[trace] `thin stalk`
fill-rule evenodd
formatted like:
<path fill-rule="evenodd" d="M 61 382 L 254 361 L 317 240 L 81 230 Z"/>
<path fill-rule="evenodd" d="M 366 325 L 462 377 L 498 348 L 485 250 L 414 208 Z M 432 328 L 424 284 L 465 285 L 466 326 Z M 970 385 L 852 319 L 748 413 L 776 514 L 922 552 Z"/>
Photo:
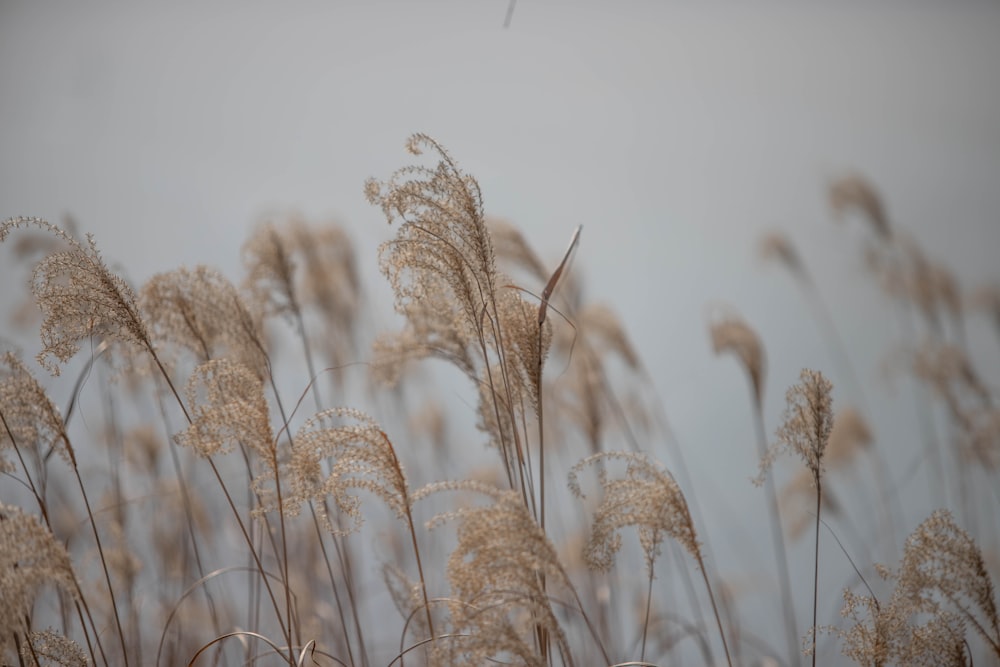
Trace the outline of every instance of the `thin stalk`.
<path fill-rule="evenodd" d="M 421 584 L 421 588 L 429 631 L 432 639 L 436 634 L 434 628 L 427 591 L 426 583 L 412 516 L 410 500 L 404 484 L 404 505 L 406 513 L 406 519 L 414 552 Z M 385 433 L 381 432 L 382 436 L 389 448 L 398 479 L 404 480 L 402 468 L 391 441 Z"/>
<path fill-rule="evenodd" d="M 699 553 L 697 555 L 698 565 L 703 577 L 710 600 L 713 612 L 720 635 L 721 640 L 724 648 L 728 666 L 733 667 L 732 659 L 730 653 L 727 640 L 722 625 L 720 616 L 711 585 L 710 584 L 702 558 Z"/>
<path fill-rule="evenodd" d="M 773 547 L 775 554 L 782 600 L 782 609 L 785 626 L 785 632 L 790 666 L 797 665 L 799 652 L 797 641 L 798 634 L 795 619 L 794 608 L 785 541 L 780 521 L 780 510 L 773 475 L 769 469 L 765 477 L 765 489 L 769 506 L 769 521 Z M 767 447 L 761 398 L 754 393 L 754 413 L 757 436 L 757 447 L 760 460 L 765 460 Z"/>
<path fill-rule="evenodd" d="M 80 585 L 74 571 L 72 575 L 79 599 L 75 604 L 92 662 L 96 663 L 96 658 L 84 617 L 84 610 L 95 634 L 95 639 L 102 658 L 107 665 L 108 661 L 101 643 L 94 621 Z M 11 442 L 27 478 L 29 488 L 39 504 L 43 520 L 49 531 L 53 530 L 45 501 L 39 494 L 35 486 L 17 441 L 1 409 L 0 411 L 0 422 Z"/>
<path fill-rule="evenodd" d="M 275 608 L 276 615 L 279 625 L 288 645 L 293 645 L 290 632 L 281 616 L 281 612 L 269 582 L 263 575 L 264 569 L 245 525 L 241 518 L 230 493 L 215 463 L 210 457 L 206 457 L 214 475 L 223 491 L 224 496 L 238 524 L 242 534 L 253 556 L 255 563 L 263 578 L 265 587 Z M 170 377 L 151 344 L 147 342 L 146 347 L 176 400 L 189 424 L 194 424 L 191 416 Z M 290 650 L 291 661 L 294 665 L 294 653 Z"/>
<path fill-rule="evenodd" d="M 205 572 L 195 528 L 194 513 L 189 493 L 189 488 L 177 450 L 177 446 L 168 433 L 167 441 L 171 443 L 169 450 L 173 468 L 178 481 L 188 536 L 191 542 L 191 550 L 195 560 L 199 578 L 205 578 Z M 218 616 L 213 596 L 206 585 L 204 591 L 209 608 L 215 634 L 221 634 Z M 169 430 L 166 410 L 161 393 L 156 391 L 157 403 L 164 426 Z"/>
<path fill-rule="evenodd" d="M 821 478 L 819 471 L 815 471 L 814 478 L 816 485 L 816 516 L 815 535 L 814 558 L 814 583 L 812 631 L 812 667 L 816 667 L 816 641 L 817 621 L 818 599 L 818 569 L 819 547 L 819 534 L 821 503 Z"/>
<path fill-rule="evenodd" d="M 652 587 L 654 576 L 653 562 L 650 560 L 649 575 L 647 585 L 647 593 L 644 617 L 642 633 L 641 649 L 640 654 L 640 662 L 645 662 L 645 654 L 651 607 L 651 603 Z"/>
<path fill-rule="evenodd" d="M 115 596 L 101 541 L 98 532 L 94 515 L 76 461 L 74 450 L 66 433 L 59 434 L 69 453 L 74 473 L 84 501 L 86 510 L 98 550 L 105 579 L 109 591 L 111 604 L 122 651 L 125 667 L 129 664 L 125 639 Z"/>

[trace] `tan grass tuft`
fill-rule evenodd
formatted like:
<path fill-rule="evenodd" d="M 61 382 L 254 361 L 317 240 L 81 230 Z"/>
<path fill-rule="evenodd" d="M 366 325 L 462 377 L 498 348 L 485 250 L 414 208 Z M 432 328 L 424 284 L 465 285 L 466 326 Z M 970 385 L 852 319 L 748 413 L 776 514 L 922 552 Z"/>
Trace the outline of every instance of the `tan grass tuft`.
<path fill-rule="evenodd" d="M 406 520 L 412 503 L 405 474 L 386 435 L 370 417 L 359 411 L 347 408 L 335 408 L 320 412 L 308 420 L 297 433 L 289 467 L 291 475 L 291 495 L 285 499 L 286 514 L 297 514 L 302 503 L 313 501 L 328 530 L 341 536 L 359 529 L 363 519 L 360 510 L 361 499 L 350 492 L 357 490 L 366 490 L 383 500 L 399 518 Z M 325 509 L 326 498 L 332 498 L 340 513 L 351 519 L 351 526 L 339 526 Z"/>
<path fill-rule="evenodd" d="M 84 651 L 77 643 L 63 635 L 51 630 L 31 632 L 21 651 L 21 657 L 28 667 L 87 667 L 91 664 Z"/>
<path fill-rule="evenodd" d="M 883 577 L 897 580 L 889 602 L 882 604 L 872 595 L 859 595 L 845 590 L 842 615 L 855 622 L 849 629 L 834 631 L 841 637 L 843 653 L 861 665 L 905 664 L 910 665 L 966 665 L 966 628 L 970 626 L 986 641 L 995 657 L 1000 659 L 1000 631 L 992 581 L 987 573 L 981 552 L 969 535 L 955 524 L 949 512 L 938 509 L 907 538 L 900 568 L 895 572 L 879 567 Z"/>
<path fill-rule="evenodd" d="M 51 448 L 69 464 L 73 464 L 73 454 L 65 434 L 65 428 L 59 411 L 40 384 L 18 357 L 11 352 L 5 352 L 0 359 L 0 438 L 0 452 L 8 448 L 24 448 L 22 455 L 28 452 L 43 458 Z M 13 471 L 13 463 L 0 456 L 0 470 Z"/>
<path fill-rule="evenodd" d="M 569 475 L 569 487 L 576 497 L 585 498 L 578 481 L 578 475 L 584 468 L 599 465 L 598 474 L 603 493 L 601 502 L 594 514 L 590 537 L 583 556 L 590 567 L 602 571 L 610 569 L 622 543 L 620 533 L 621 528 L 635 526 L 639 532 L 639 540 L 645 554 L 647 567 L 652 568 L 664 537 L 672 537 L 697 560 L 701 561 L 700 546 L 685 498 L 673 476 L 665 469 L 655 464 L 643 455 L 625 452 L 609 452 L 588 456 L 573 467 Z M 609 476 L 603 464 L 614 461 L 624 461 L 627 466 L 624 477 L 614 479 Z"/>
<path fill-rule="evenodd" d="M 842 217 L 852 212 L 856 212 L 861 214 L 880 238 L 887 241 L 892 237 L 889 222 L 880 198 L 876 190 L 868 181 L 859 175 L 851 174 L 834 181 L 829 187 L 828 196 L 831 208 L 838 217 Z"/>
<path fill-rule="evenodd" d="M 106 338 L 149 348 L 150 343 L 145 324 L 139 313 L 134 292 L 125 280 L 111 272 L 104 263 L 92 236 L 88 235 L 85 246 L 58 227 L 39 218 L 9 218 L 0 225 L 0 242 L 4 241 L 12 229 L 31 225 L 44 230 L 65 241 L 69 249 L 47 255 L 34 269 L 31 287 L 37 303 L 43 314 L 41 333 L 43 348 L 38 357 L 39 363 L 54 375 L 59 375 L 60 367 L 80 350 L 79 342 L 92 337 Z"/>
<path fill-rule="evenodd" d="M 714 353 L 719 355 L 725 352 L 731 352 L 736 355 L 750 379 L 757 405 L 761 405 L 763 400 L 764 382 L 766 367 L 765 353 L 759 338 L 754 330 L 735 314 L 727 314 L 710 324 L 710 331 Z"/>
<path fill-rule="evenodd" d="M 69 556 L 66 549 L 36 517 L 25 513 L 18 507 L 0 503 L 0 590 L 4 594 L 0 610 L 0 656 L 5 656 L 7 651 L 13 649 L 15 634 L 23 639 L 29 628 L 26 623 L 31 614 L 34 602 L 41 589 L 50 584 L 72 598 L 77 599 L 76 581 Z"/>
<path fill-rule="evenodd" d="M 227 356 L 242 363 L 262 378 L 267 377 L 267 360 L 263 348 L 259 317 L 252 312 L 231 282 L 215 270 L 205 266 L 198 266 L 192 269 L 182 268 L 154 276 L 141 289 L 140 302 L 157 348 L 162 349 L 177 358 L 183 353 L 191 355 L 198 364 Z"/>
<path fill-rule="evenodd" d="M 447 573 L 452 592 L 450 607 L 453 635 L 463 635 L 448 642 L 440 642 L 437 657 L 442 664 L 465 665 L 480 665 L 496 659 L 512 660 L 516 663 L 541 667 L 546 664 L 531 637 L 541 627 L 552 637 L 567 665 L 573 664 L 568 642 L 549 601 L 546 590 L 567 589 L 569 581 L 559 561 L 555 547 L 526 508 L 518 491 L 488 491 L 495 502 L 487 506 L 462 508 L 436 517 L 431 523 L 432 527 L 448 521 L 458 521 L 458 543 L 448 560 Z"/>
<path fill-rule="evenodd" d="M 791 452 L 800 456 L 815 480 L 820 479 L 824 465 L 824 456 L 833 426 L 832 385 L 820 372 L 803 368 L 800 377 L 800 383 L 790 388 L 786 394 L 787 404 L 782 425 L 777 432 L 778 441 L 770 447 L 760 465 L 760 474 L 754 481 L 757 485 L 762 484 L 767 471 L 782 452 Z"/>
<path fill-rule="evenodd" d="M 175 438 L 179 444 L 193 448 L 201 455 L 207 457 L 227 453 L 240 444 L 259 454 L 263 460 L 270 461 L 273 441 L 269 412 L 261 382 L 253 372 L 242 364 L 228 359 L 220 359 L 207 362 L 197 367 L 186 387 L 186 397 L 189 405 L 193 406 L 193 422 Z"/>

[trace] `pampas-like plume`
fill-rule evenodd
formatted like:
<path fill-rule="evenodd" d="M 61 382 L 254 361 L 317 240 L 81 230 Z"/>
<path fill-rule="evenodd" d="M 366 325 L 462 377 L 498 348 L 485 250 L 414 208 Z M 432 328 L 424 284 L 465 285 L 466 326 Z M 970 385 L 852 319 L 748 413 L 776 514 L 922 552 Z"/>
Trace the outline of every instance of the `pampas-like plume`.
<path fill-rule="evenodd" d="M 585 468 L 601 462 L 616 460 L 624 461 L 627 465 L 625 477 L 612 480 L 603 466 L 598 469 L 599 480 L 603 490 L 602 501 L 595 512 L 590 536 L 585 551 L 585 559 L 590 567 L 602 571 L 610 569 L 621 546 L 620 529 L 634 525 L 638 529 L 640 542 L 646 557 L 647 567 L 651 568 L 659 553 L 662 540 L 668 536 L 674 539 L 700 563 L 701 553 L 694 526 L 684 496 L 672 475 L 643 455 L 625 452 L 607 452 L 586 457 L 572 468 L 569 475 L 569 487 L 576 497 L 585 498 L 578 480 L 579 473 Z"/>
<path fill-rule="evenodd" d="M 0 359 L 0 437 L 0 452 L 8 448 L 22 448 L 20 456 L 30 452 L 39 458 L 44 457 L 50 449 L 55 450 L 68 464 L 72 464 L 73 453 L 65 436 L 64 424 L 58 409 L 35 378 L 19 358 L 11 352 L 6 352 Z M 12 471 L 13 464 L 0 456 L 0 471 Z"/>
<path fill-rule="evenodd" d="M 803 368 L 800 377 L 800 383 L 790 388 L 786 395 L 787 405 L 784 415 L 784 422 L 777 432 L 778 441 L 768 449 L 767 453 L 760 463 L 760 475 L 753 481 L 758 485 L 763 483 L 764 476 L 778 456 L 784 452 L 791 452 L 800 456 L 817 484 L 821 476 L 824 463 L 823 459 L 833 426 L 832 385 L 820 372 Z"/>
<path fill-rule="evenodd" d="M 494 302 L 498 284 L 492 240 L 486 228 L 479 185 L 474 178 L 460 171 L 446 150 L 427 135 L 417 134 L 410 138 L 406 148 L 415 156 L 429 148 L 441 158 L 435 168 L 412 166 L 398 169 L 385 184 L 369 179 L 364 190 L 370 202 L 381 207 L 388 222 L 403 220 L 395 239 L 380 247 L 381 270 L 389 279 L 396 296 L 396 308 L 402 314 L 407 316 L 410 304 L 418 303 L 429 294 L 442 293 L 449 295 L 443 302 L 451 306 L 436 313 L 436 329 L 458 329 L 468 341 L 476 341 L 484 317 L 497 318 Z"/>
<path fill-rule="evenodd" d="M 68 244 L 68 250 L 53 253 L 45 257 L 33 270 L 31 288 L 43 316 L 41 328 L 42 350 L 38 356 L 39 363 L 54 375 L 60 374 L 60 367 L 80 350 L 79 342 L 93 336 L 136 344 L 152 350 L 147 329 L 137 307 L 134 292 L 125 280 L 111 272 L 104 263 L 92 236 L 88 235 L 86 246 L 58 227 L 39 218 L 18 217 L 8 219 L 0 225 L 0 242 L 4 242 L 12 229 L 33 225 L 52 234 Z"/>
<path fill-rule="evenodd" d="M 398 377 L 399 363 L 434 355 L 454 364 L 480 386 L 480 423 L 493 428 L 487 433 L 500 452 L 511 488 L 519 487 L 526 504 L 534 493 L 529 452 L 525 446 L 529 408 L 540 418 L 541 373 L 551 334 L 545 316 L 545 295 L 541 309 L 530 306 L 496 269 L 493 242 L 486 226 L 479 187 L 475 179 L 461 171 L 443 147 L 424 134 L 412 135 L 407 148 L 415 155 L 429 147 L 440 158 L 435 168 L 412 166 L 397 170 L 386 183 L 368 180 L 365 190 L 369 201 L 382 207 L 388 221 L 402 220 L 395 239 L 380 247 L 381 268 L 394 289 L 396 310 L 407 318 L 407 328 L 398 336 L 377 346 L 384 356 L 374 364 L 388 378 Z M 540 450 L 541 514 L 544 518 L 544 449 Z"/>
<path fill-rule="evenodd" d="M 528 510 L 517 491 L 501 491 L 476 484 L 437 485 L 434 490 L 453 488 L 479 491 L 491 496 L 494 502 L 484 507 L 466 507 L 435 517 L 428 526 L 434 527 L 453 520 L 458 522 L 458 544 L 448 560 L 447 575 L 452 591 L 450 607 L 453 636 L 448 642 L 439 642 L 435 657 L 442 665 L 480 665 L 498 659 L 513 660 L 518 664 L 544 667 L 547 663 L 531 639 L 541 628 L 553 639 L 565 663 L 570 666 L 574 665 L 567 639 L 553 611 L 546 590 L 570 588 L 569 580 L 558 558 L 556 549 Z"/>
<path fill-rule="evenodd" d="M 731 352 L 736 355 L 749 377 L 753 389 L 756 406 L 762 405 L 766 364 L 763 347 L 755 331 L 739 317 L 734 314 L 728 314 L 710 324 L 710 332 L 714 351 L 717 355 L 726 352 Z"/>
<path fill-rule="evenodd" d="M 50 630 L 31 632 L 21 650 L 20 656 L 28 667 L 88 667 L 90 662 L 82 648 L 75 642 L 67 637 Z"/>
<path fill-rule="evenodd" d="M 1000 626 L 992 582 L 987 572 L 980 550 L 970 536 L 956 524 L 948 510 L 938 510 L 931 514 L 907 539 L 901 564 L 896 572 L 883 567 L 878 568 L 882 577 L 896 580 L 895 588 L 887 604 L 882 604 L 872 595 L 859 595 L 845 590 L 842 615 L 855 622 L 849 629 L 836 631 L 843 643 L 842 652 L 859 664 L 880 666 L 885 664 L 966 666 L 966 630 L 970 625 L 985 640 L 994 656 L 1000 660 Z"/>
<path fill-rule="evenodd" d="M 207 362 L 197 367 L 186 386 L 186 395 L 189 405 L 193 406 L 193 422 L 174 438 L 179 444 L 191 447 L 204 457 L 228 452 L 241 443 L 254 451 L 266 462 L 272 459 L 273 440 L 268 407 L 261 382 L 253 372 L 241 363 L 228 359 L 220 359 Z"/>
<path fill-rule="evenodd" d="M 192 269 L 182 268 L 155 275 L 140 290 L 140 304 L 157 348 L 171 351 L 176 358 L 182 351 L 192 355 L 198 364 L 222 357 L 228 357 L 241 362 L 260 378 L 266 378 L 267 361 L 261 339 L 259 317 L 252 313 L 233 284 L 217 271 L 205 266 L 198 266 Z"/>
<path fill-rule="evenodd" d="M 66 549 L 36 517 L 24 513 L 20 508 L 0 503 L 0 589 L 3 593 L 0 615 L 0 657 L 7 656 L 7 652 L 14 649 L 15 636 L 23 638 L 29 630 L 27 623 L 36 597 L 44 585 L 51 584 L 74 599 L 78 599 L 78 591 L 69 555 Z"/>
<path fill-rule="evenodd" d="M 361 499 L 350 492 L 356 489 L 366 490 L 382 499 L 399 518 L 405 519 L 412 506 L 406 476 L 396 457 L 391 442 L 371 417 L 357 410 L 346 408 L 333 408 L 318 413 L 305 422 L 297 432 L 289 466 L 291 477 L 291 494 L 285 500 L 284 512 L 288 515 L 297 514 L 303 503 L 315 502 L 328 530 L 337 535 L 346 535 L 360 528 L 363 518 L 360 511 Z M 340 511 L 353 521 L 348 527 L 337 525 L 324 509 L 324 500 L 331 497 Z"/>
<path fill-rule="evenodd" d="M 840 218 L 851 212 L 857 212 L 866 218 L 871 227 L 882 240 L 889 241 L 892 235 L 889 221 L 879 195 L 873 186 L 865 179 L 859 175 L 853 174 L 843 177 L 833 182 L 829 187 L 828 194 L 830 205 L 836 215 Z"/>
<path fill-rule="evenodd" d="M 954 612 L 977 631 L 990 646 L 997 659 L 1000 659 L 1000 625 L 992 580 L 987 572 L 981 552 L 972 538 L 956 524 L 948 510 L 939 510 L 932 513 L 907 539 L 898 576 L 897 589 L 915 612 L 938 613 L 942 611 Z"/>
<path fill-rule="evenodd" d="M 246 285 L 264 313 L 284 316 L 303 329 L 299 334 L 306 335 L 303 318 L 306 310 L 321 316 L 323 333 L 321 342 L 335 367 L 345 364 L 354 348 L 354 327 L 360 303 L 360 283 L 353 246 L 347 234 L 339 225 L 330 224 L 314 228 L 298 217 L 293 217 L 281 225 L 270 223 L 260 226 L 243 245 L 242 253 L 247 272 Z"/>
<path fill-rule="evenodd" d="M 599 464 L 598 474 L 604 497 L 595 512 L 590 535 L 583 556 L 590 567 L 604 571 L 610 569 L 621 546 L 620 529 L 634 525 L 638 530 L 640 544 L 645 554 L 647 568 L 652 581 L 654 563 L 664 537 L 669 536 L 675 540 L 696 560 L 708 593 L 728 664 L 732 667 L 732 660 L 713 591 L 705 568 L 700 546 L 686 500 L 677 483 L 669 472 L 643 455 L 629 452 L 602 452 L 585 458 L 575 465 L 569 473 L 569 488 L 578 498 L 585 498 L 579 484 L 578 475 L 586 467 Z M 614 460 L 623 461 L 627 464 L 625 477 L 617 479 L 610 478 L 603 464 Z"/>
<path fill-rule="evenodd" d="M 811 653 L 813 667 L 816 665 L 815 638 L 817 626 L 819 551 L 819 525 L 823 492 L 821 483 L 824 463 L 824 455 L 829 441 L 833 423 L 832 396 L 832 384 L 818 371 L 803 369 L 800 375 L 800 383 L 791 387 L 786 394 L 787 404 L 783 423 L 777 431 L 778 442 L 770 447 L 760 462 L 760 473 L 753 483 L 762 484 L 767 472 L 778 454 L 788 451 L 798 454 L 803 460 L 812 477 L 816 492 L 816 511 L 814 565 L 813 618 L 811 634 L 811 645 L 807 650 Z"/>

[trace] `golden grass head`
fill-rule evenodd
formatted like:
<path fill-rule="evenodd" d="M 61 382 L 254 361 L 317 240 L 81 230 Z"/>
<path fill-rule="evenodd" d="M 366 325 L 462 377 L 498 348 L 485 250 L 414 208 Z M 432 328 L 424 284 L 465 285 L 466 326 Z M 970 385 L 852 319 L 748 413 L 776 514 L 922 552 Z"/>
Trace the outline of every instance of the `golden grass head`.
<path fill-rule="evenodd" d="M 65 428 L 60 412 L 31 372 L 13 352 L 5 352 L 0 359 L 0 413 L 3 417 L 4 427 L 0 428 L 0 452 L 7 448 L 18 447 L 30 448 L 42 455 L 51 447 L 68 463 L 72 465 L 74 456 L 65 436 Z M 0 471 L 10 471 L 14 466 L 8 461 L 0 456 Z"/>
<path fill-rule="evenodd" d="M 58 227 L 39 218 L 9 218 L 0 225 L 0 242 L 4 241 L 13 229 L 34 225 L 65 242 L 68 249 L 48 254 L 34 269 L 30 288 L 43 315 L 41 328 L 42 350 L 38 356 L 39 363 L 54 375 L 59 375 L 61 366 L 79 351 L 79 342 L 95 336 L 146 347 L 150 346 L 147 329 L 137 307 L 135 293 L 124 279 L 110 271 L 103 261 L 92 236 L 88 235 L 84 245 Z"/>
<path fill-rule="evenodd" d="M 263 346 L 259 316 L 252 312 L 234 285 L 218 271 L 205 266 L 182 268 L 155 275 L 140 290 L 140 303 L 156 347 L 178 358 L 183 354 L 191 355 L 198 364 L 225 356 L 239 361 L 261 378 L 267 377 L 267 361 Z"/>
<path fill-rule="evenodd" d="M 601 571 L 610 569 L 621 546 L 620 529 L 634 525 L 638 529 L 640 542 L 646 557 L 647 565 L 650 569 L 659 553 L 662 540 L 668 536 L 674 539 L 700 563 L 701 559 L 700 547 L 686 500 L 677 482 L 668 471 L 641 454 L 626 452 L 606 452 L 587 457 L 573 467 L 569 475 L 569 487 L 576 497 L 585 498 L 577 478 L 584 468 L 598 466 L 598 477 L 604 495 L 595 511 L 590 536 L 583 556 L 591 568 Z M 626 466 L 625 476 L 612 479 L 605 466 L 616 461 L 624 462 Z"/>
<path fill-rule="evenodd" d="M 191 447 L 204 457 L 227 453 L 240 443 L 259 455 L 263 461 L 270 462 L 273 446 L 273 438 L 268 407 L 261 382 L 254 372 L 241 363 L 228 359 L 220 359 L 207 362 L 197 367 L 186 385 L 186 399 L 193 408 L 191 425 L 175 437 L 178 444 Z"/>
<path fill-rule="evenodd" d="M 0 589 L 3 593 L 3 602 L 0 606 L 0 628 L 5 629 L 0 635 L 0 656 L 6 656 L 6 651 L 14 647 L 14 636 L 18 635 L 23 638 L 28 629 L 26 622 L 30 615 L 37 595 L 46 585 L 52 585 L 73 599 L 77 599 L 76 580 L 67 550 L 36 517 L 25 513 L 18 507 L 0 503 Z"/>
<path fill-rule="evenodd" d="M 828 189 L 828 197 L 831 208 L 839 218 L 853 212 L 860 213 L 866 220 L 880 239 L 888 241 L 892 236 L 888 219 L 880 197 L 875 188 L 864 178 L 857 174 L 851 174 L 840 178 L 831 183 Z"/>
<path fill-rule="evenodd" d="M 879 571 L 884 578 L 894 579 L 896 584 L 890 599 L 881 603 L 871 595 L 859 595 L 845 590 L 842 615 L 855 622 L 849 629 L 835 631 L 841 637 L 843 653 L 860 664 L 948 665 L 957 667 L 966 665 L 966 629 L 970 626 L 986 640 L 995 655 L 1000 659 L 1000 631 L 992 581 L 987 573 L 981 552 L 970 536 L 956 524 L 948 510 L 937 510 L 907 537 L 901 564 L 896 572 L 880 566 Z"/>
<path fill-rule="evenodd" d="M 68 667 L 89 667 L 90 661 L 82 647 L 72 640 L 65 636 L 49 630 L 31 632 L 22 648 L 20 657 L 28 667 L 47 667 L 51 666 Z"/>
<path fill-rule="evenodd" d="M 778 455 L 784 452 L 791 452 L 800 456 L 816 482 L 821 478 L 824 465 L 824 456 L 833 426 L 832 383 L 818 371 L 803 369 L 800 375 L 800 382 L 789 389 L 786 395 L 787 404 L 783 422 L 777 432 L 778 441 L 770 447 L 760 465 L 760 473 L 754 481 L 758 485 L 763 483 L 764 477 Z"/>
<path fill-rule="evenodd" d="M 804 265 L 796 249 L 789 238 L 784 234 L 778 231 L 770 231 L 763 236 L 759 243 L 759 254 L 766 261 L 776 261 L 782 264 L 795 275 L 802 276 Z"/>
<path fill-rule="evenodd" d="M 757 404 L 760 405 L 763 399 L 764 383 L 766 368 L 766 359 L 763 346 L 756 332 L 737 315 L 728 312 L 710 323 L 710 333 L 714 352 L 718 355 L 729 351 L 736 355 L 749 377 Z"/>
<path fill-rule="evenodd" d="M 291 477 L 291 495 L 285 498 L 285 513 L 297 514 L 301 505 L 311 500 L 316 502 L 317 511 L 331 532 L 343 535 L 359 529 L 362 523 L 361 500 L 352 491 L 366 490 L 384 501 L 398 518 L 405 518 L 412 504 L 405 473 L 396 455 L 392 442 L 373 419 L 360 411 L 348 408 L 334 408 L 318 413 L 305 422 L 296 435 L 289 465 Z M 348 527 L 338 525 L 325 509 L 324 500 L 331 498 L 341 513 L 352 520 Z"/>
<path fill-rule="evenodd" d="M 472 490 L 485 493 L 494 500 L 490 505 L 466 507 L 435 517 L 429 525 L 436 526 L 449 521 L 458 521 L 458 543 L 448 560 L 447 573 L 452 592 L 449 608 L 453 635 L 465 635 L 448 642 L 438 642 L 440 664 L 479 665 L 498 657 L 515 658 L 518 664 L 545 666 L 534 644 L 533 633 L 540 627 L 547 631 L 571 665 L 567 640 L 548 599 L 549 592 L 567 588 L 568 581 L 555 547 L 527 509 L 519 492 L 490 489 L 481 485 L 458 484 L 437 486 L 438 491 L 448 488 Z"/>

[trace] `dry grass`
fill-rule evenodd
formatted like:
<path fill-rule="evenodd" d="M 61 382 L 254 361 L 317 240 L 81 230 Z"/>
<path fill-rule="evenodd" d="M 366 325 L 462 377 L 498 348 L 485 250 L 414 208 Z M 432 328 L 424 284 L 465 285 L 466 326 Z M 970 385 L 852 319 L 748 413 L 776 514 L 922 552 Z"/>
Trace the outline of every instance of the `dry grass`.
<path fill-rule="evenodd" d="M 670 436 L 655 401 L 633 399 L 650 389 L 641 360 L 611 307 L 587 301 L 571 266 L 582 232 L 567 230 L 569 249 L 554 262 L 544 262 L 515 227 L 486 217 L 479 185 L 433 138 L 415 134 L 407 148 L 422 161 L 365 185 L 366 195 L 397 229 L 378 257 L 404 326 L 377 339 L 365 368 L 371 377 L 398 386 L 391 392 L 347 371 L 358 359 L 364 296 L 351 240 L 339 226 L 314 227 L 297 218 L 261 225 L 242 248 L 246 275 L 239 286 L 209 267 L 184 268 L 155 276 L 137 291 L 107 267 L 90 236 L 84 242 L 42 219 L 13 217 L 0 225 L 0 239 L 42 231 L 45 255 L 32 274 L 31 291 L 41 313 L 39 365 L 54 376 L 67 369 L 79 378 L 63 416 L 20 356 L 5 349 L 0 368 L 0 472 L 3 484 L 0 525 L 0 661 L 22 665 L 317 664 L 738 665 L 854 662 L 860 665 L 989 664 L 1000 660 L 1000 622 L 987 560 L 976 539 L 996 541 L 997 463 L 1000 459 L 1000 408 L 989 383 L 980 377 L 963 337 L 967 303 L 997 310 L 988 290 L 968 301 L 947 269 L 932 261 L 889 217 L 873 186 L 855 175 L 831 185 L 830 202 L 837 215 L 864 217 L 872 232 L 867 254 L 877 282 L 909 317 L 906 356 L 914 378 L 932 389 L 951 440 L 945 443 L 928 433 L 921 462 L 953 508 L 910 517 L 862 407 L 834 407 L 832 383 L 820 371 L 802 370 L 773 439 L 765 425 L 766 348 L 754 329 L 733 314 L 711 323 L 714 350 L 734 353 L 748 376 L 764 493 L 746 519 L 768 513 L 770 549 L 780 593 L 767 595 L 770 637 L 746 632 L 738 586 L 716 573 L 700 505 L 677 442 L 673 472 L 656 461 Z M 861 531 L 828 489 L 830 480 L 878 500 L 882 536 L 857 536 L 887 546 L 895 568 L 857 561 L 837 536 Z M 861 387 L 806 262 L 787 238 L 773 234 L 763 249 L 787 268 L 813 305 L 842 374 Z M 468 403 L 434 404 L 421 361 L 431 357 L 458 371 L 466 384 Z M 815 529 L 810 578 L 795 577 L 790 544 L 808 521 Z M 451 414 L 470 410 L 492 464 L 471 452 L 482 443 L 448 426 Z M 820 572 L 848 565 L 850 580 L 840 593 L 820 588 Z M 783 451 L 802 459 L 781 492 L 772 465 Z M 821 599 L 844 598 L 840 623 L 820 622 Z M 975 507 L 984 477 L 993 489 L 992 508 Z M 860 458 L 874 462 L 866 479 L 847 474 Z M 824 519 L 834 515 L 834 529 L 820 559 Z M 900 552 L 890 546 L 906 525 L 914 526 Z M 812 615 L 793 606 L 811 588 Z M 285 365 L 306 368 L 307 377 L 289 377 Z"/>

